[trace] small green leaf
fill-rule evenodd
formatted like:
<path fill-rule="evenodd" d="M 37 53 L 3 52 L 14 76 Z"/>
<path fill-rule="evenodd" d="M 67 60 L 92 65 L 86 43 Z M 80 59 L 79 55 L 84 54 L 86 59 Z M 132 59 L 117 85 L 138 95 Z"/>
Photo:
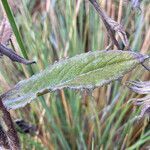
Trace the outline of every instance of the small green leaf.
<path fill-rule="evenodd" d="M 79 89 L 93 89 L 104 85 L 109 83 L 114 80 L 116 80 L 121 77 L 125 74 L 130 71 L 150 56 L 147 56 L 128 51 L 113 50 L 107 51 L 98 51 L 81 54 L 74 57 L 68 59 L 62 60 L 48 67 L 43 71 L 35 75 L 30 78 L 20 82 L 13 88 L 9 91 L 2 95 L 1 97 L 5 106 L 9 109 L 14 109 L 25 106 L 28 102 L 29 103 L 38 96 L 48 92 L 53 91 L 64 88 Z"/>

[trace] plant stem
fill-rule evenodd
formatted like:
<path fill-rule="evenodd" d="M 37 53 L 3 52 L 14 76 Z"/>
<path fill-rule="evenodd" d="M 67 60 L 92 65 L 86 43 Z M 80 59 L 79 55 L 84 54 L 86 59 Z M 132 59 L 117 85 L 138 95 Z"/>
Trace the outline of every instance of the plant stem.
<path fill-rule="evenodd" d="M 95 9 L 98 13 L 102 20 L 104 24 L 111 39 L 114 45 L 116 45 L 116 46 L 120 51 L 121 49 L 118 42 L 115 37 L 115 33 L 113 29 L 112 31 L 112 29 L 108 22 L 109 21 L 109 17 L 107 15 L 102 9 L 96 0 L 89 0 L 94 7 Z"/>
<path fill-rule="evenodd" d="M 12 120 L 10 113 L 9 113 L 5 107 L 2 102 L 2 100 L 0 97 L 0 117 L 2 118 L 0 118 L 3 125 L 3 127 L 2 125 L 4 131 L 3 134 L 4 132 L 7 138 L 7 141 L 4 142 L 7 143 L 8 140 L 8 144 L 11 150 L 20 150 L 20 148 L 19 139 L 13 123 Z M 6 140 L 6 138 L 2 139 L 4 140 L 4 139 Z"/>

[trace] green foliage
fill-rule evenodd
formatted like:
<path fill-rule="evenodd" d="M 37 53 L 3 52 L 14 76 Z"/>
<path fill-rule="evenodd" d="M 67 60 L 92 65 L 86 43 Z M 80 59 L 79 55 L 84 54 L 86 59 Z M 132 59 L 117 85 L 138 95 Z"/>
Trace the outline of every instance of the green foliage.
<path fill-rule="evenodd" d="M 125 52 L 117 50 L 115 51 L 99 51 L 91 52 L 83 54 L 58 62 L 53 65 L 48 67 L 43 71 L 38 74 L 33 76 L 29 79 L 19 82 L 15 87 L 5 94 L 2 95 L 2 99 L 5 106 L 9 109 L 13 109 L 25 106 L 28 102 L 29 103 L 39 95 L 52 91 L 59 90 L 63 88 L 82 89 L 93 89 L 109 83 L 112 81 L 117 79 L 121 77 L 125 74 L 130 71 L 140 63 L 144 62 L 144 60 L 149 57 L 147 56 L 126 51 Z"/>
<path fill-rule="evenodd" d="M 143 122 L 144 119 L 137 120 L 136 117 L 141 112 L 137 109 L 133 108 L 131 103 L 127 103 L 128 100 L 140 96 L 132 92 L 127 89 L 122 87 L 118 81 L 96 89 L 91 93 L 89 90 L 89 95 L 93 94 L 93 97 L 85 95 L 84 90 L 82 92 L 74 91 L 69 89 L 61 90 L 65 94 L 63 95 L 58 91 L 47 94 L 41 99 L 23 108 L 13 111 L 13 118 L 21 118 L 33 124 L 38 126 L 38 132 L 36 136 L 32 136 L 23 134 L 19 134 L 19 135 L 23 149 L 95 149 L 142 149 L 146 149 L 149 145 L 150 138 L 149 134 L 149 122 Z M 44 69 L 50 64 L 54 62 L 56 58 L 61 58 L 65 56 L 71 57 L 89 50 L 105 49 L 109 41 L 102 22 L 91 6 L 87 1 L 81 0 L 79 7 L 79 13 L 76 9 L 76 2 L 80 1 L 69 0 L 67 1 L 58 1 L 54 0 L 48 1 L 44 1 L 40 0 L 41 4 L 40 5 L 38 0 L 16 0 L 15 2 L 19 8 L 19 12 L 15 16 L 15 20 L 22 37 L 28 57 L 37 61 L 37 64 L 32 66 L 34 73 L 36 73 Z M 149 0 L 143 0 L 141 5 L 145 15 L 131 10 L 126 3 L 119 8 L 119 3 L 122 1 L 117 0 L 111 1 L 112 5 L 110 5 L 109 1 L 100 1 L 109 16 L 113 16 L 116 21 L 120 19 L 129 35 L 129 39 L 131 47 L 134 52 L 149 53 L 149 42 L 146 44 L 146 39 L 149 29 L 149 22 L 147 17 L 149 14 Z M 22 79 L 29 78 L 32 73 L 28 73 L 26 66 L 21 67 L 17 64 L 2 58 L 4 59 L 0 59 L 0 77 L 1 89 L 4 92 L 11 88 Z M 123 78 L 123 83 L 127 80 L 146 80 L 149 74 L 140 66 Z M 42 5 L 51 1 L 49 11 Z M 122 17 L 118 15 L 119 9 L 120 8 L 122 9 Z"/>

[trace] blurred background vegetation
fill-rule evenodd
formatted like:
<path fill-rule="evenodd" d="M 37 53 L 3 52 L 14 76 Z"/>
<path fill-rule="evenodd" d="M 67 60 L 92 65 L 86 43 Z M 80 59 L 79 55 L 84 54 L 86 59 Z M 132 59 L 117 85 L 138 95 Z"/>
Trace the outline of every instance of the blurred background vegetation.
<path fill-rule="evenodd" d="M 39 97 L 36 101 L 19 110 L 11 111 L 14 120 L 18 119 L 22 119 L 35 127 L 32 132 L 32 127 L 30 133 L 18 132 L 21 141 L 22 149 L 37 149 L 35 150 L 48 149 L 97 149 L 120 149 L 122 150 L 128 148 L 129 150 L 136 149 L 141 149 L 146 150 L 150 149 L 150 123 L 147 117 L 137 120 L 136 116 L 140 114 L 140 108 L 136 107 L 128 100 L 141 97 L 120 84 L 124 84 L 126 80 L 150 80 L 150 73 L 141 66 L 125 76 L 122 80 L 114 82 L 106 86 L 89 91 L 74 91 L 66 89 L 47 94 L 43 97 Z M 31 68 L 17 63 L 12 62 L 7 58 L 3 56 L 0 60 L 0 93 L 3 93 L 12 87 L 18 82 L 42 70 L 56 61 L 82 53 L 90 51 L 100 50 L 104 50 L 110 42 L 105 28 L 98 15 L 90 4 L 88 0 L 19 0 L 14 1 L 8 0 L 14 14 L 16 23 L 20 31 L 27 54 L 30 60 L 36 60 L 37 64 L 32 65 Z M 138 10 L 132 10 L 129 2 L 122 0 L 99 0 L 100 4 L 110 17 L 123 24 L 128 34 L 131 47 L 133 51 L 145 54 L 149 54 L 150 46 L 150 5 L 149 0 L 143 0 L 141 6 L 142 11 Z M 14 35 L 11 40 L 11 44 L 16 52 L 22 55 Z"/>

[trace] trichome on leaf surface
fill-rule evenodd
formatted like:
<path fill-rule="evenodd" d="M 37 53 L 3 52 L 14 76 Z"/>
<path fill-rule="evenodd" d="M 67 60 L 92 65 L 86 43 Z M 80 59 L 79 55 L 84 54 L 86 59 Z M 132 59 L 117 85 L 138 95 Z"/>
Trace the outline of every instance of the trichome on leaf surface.
<path fill-rule="evenodd" d="M 149 59 L 149 56 L 143 55 L 128 51 L 123 51 L 119 50 L 109 51 L 103 50 L 101 51 L 96 51 L 78 55 L 68 59 L 62 60 L 48 67 L 37 75 L 35 75 L 28 79 L 20 82 L 13 88 L 9 91 L 2 95 L 1 96 L 3 102 L 6 108 L 10 109 L 14 109 L 18 108 L 23 107 L 32 100 L 36 98 L 36 96 L 41 95 L 50 91 L 59 90 L 63 88 L 78 89 L 93 89 L 102 86 L 120 78 L 127 73 L 133 69 L 138 65 L 143 62 L 147 59 Z"/>

